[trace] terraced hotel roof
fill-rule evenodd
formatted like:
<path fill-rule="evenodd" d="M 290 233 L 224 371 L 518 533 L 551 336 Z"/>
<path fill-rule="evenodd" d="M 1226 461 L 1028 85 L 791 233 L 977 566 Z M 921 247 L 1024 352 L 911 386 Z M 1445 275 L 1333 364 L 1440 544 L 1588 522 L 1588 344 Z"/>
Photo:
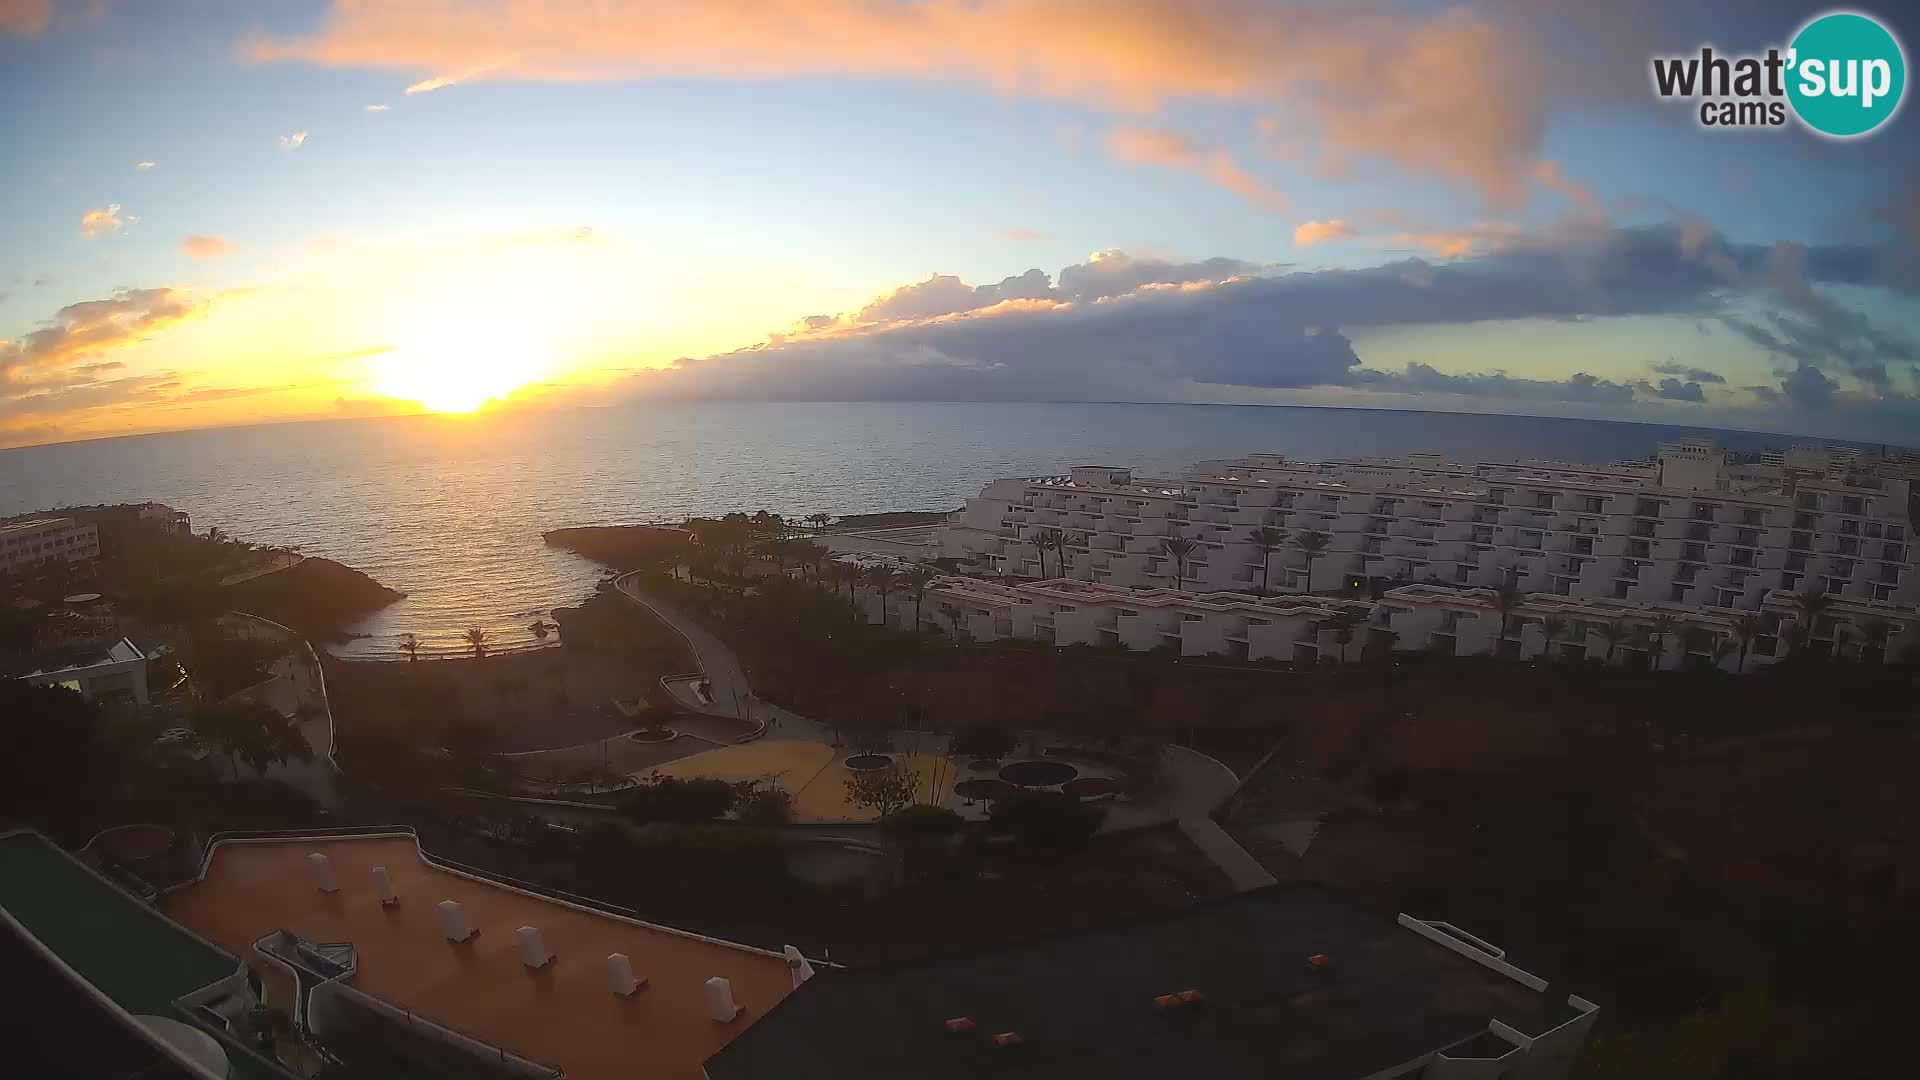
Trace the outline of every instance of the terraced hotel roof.
<path fill-rule="evenodd" d="M 624 920 L 424 864 L 411 837 L 238 842 L 217 848 L 204 880 L 169 895 L 165 910 L 183 924 L 241 955 L 250 955 L 255 939 L 281 928 L 312 941 L 354 943 L 359 965 L 350 985 L 386 1002 L 528 1058 L 558 1066 L 570 1079 L 703 1076 L 701 1063 L 790 993 L 789 969 L 778 955 Z M 742 1013 L 731 1023 L 717 1023 L 706 1014 L 702 984 L 713 975 L 728 978 Z M 446 899 L 458 900 L 479 936 L 461 945 L 448 942 L 440 931 L 434 906 Z M 524 967 L 516 950 L 515 929 L 524 925 L 538 926 L 556 960 L 540 970 Z M 648 986 L 627 998 L 610 992 L 604 959 L 614 952 L 625 953 Z M 308 875 L 307 855 L 318 850 L 331 857 L 339 889 L 322 894 Z M 401 903 L 383 909 L 369 877 L 373 865 L 386 865 Z"/>

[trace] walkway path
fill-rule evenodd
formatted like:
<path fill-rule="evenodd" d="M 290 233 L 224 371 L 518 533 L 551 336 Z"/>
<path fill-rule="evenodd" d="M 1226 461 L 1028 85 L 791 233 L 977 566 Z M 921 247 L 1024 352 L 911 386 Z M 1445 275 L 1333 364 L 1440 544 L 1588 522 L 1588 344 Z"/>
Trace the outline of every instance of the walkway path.
<path fill-rule="evenodd" d="M 1185 815 L 1178 818 L 1178 823 L 1187 837 L 1225 873 L 1236 889 L 1243 892 L 1275 884 L 1277 879 L 1237 843 L 1213 819 L 1203 816 Z"/>
<path fill-rule="evenodd" d="M 332 739 L 326 702 L 317 671 L 308 662 L 308 652 L 301 642 L 296 641 L 286 654 L 274 662 L 270 669 L 273 679 L 241 693 L 252 700 L 268 706 L 285 716 L 296 716 L 301 705 L 308 706 L 308 717 L 300 722 L 300 730 L 312 750 L 312 759 L 306 762 L 294 761 L 269 767 L 265 777 L 281 781 L 306 793 L 324 807 L 332 810 L 340 804 L 333 773 L 326 756 Z"/>
<path fill-rule="evenodd" d="M 615 589 L 652 613 L 682 636 L 711 687 L 712 704 L 684 703 L 697 712 L 766 723 L 768 737 L 824 741 L 832 741 L 826 726 L 756 698 L 732 649 L 688 615 L 663 600 L 638 588 L 636 573 L 616 578 Z"/>

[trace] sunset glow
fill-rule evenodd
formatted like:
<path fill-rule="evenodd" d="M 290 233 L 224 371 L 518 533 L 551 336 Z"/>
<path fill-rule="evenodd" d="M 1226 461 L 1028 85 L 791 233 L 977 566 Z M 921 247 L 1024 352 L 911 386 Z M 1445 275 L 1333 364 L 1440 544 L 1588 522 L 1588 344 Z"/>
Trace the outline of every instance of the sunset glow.
<path fill-rule="evenodd" d="M 450 312 L 423 325 L 408 344 L 372 358 L 374 391 L 387 397 L 418 403 L 435 412 L 466 413 L 511 397 L 514 393 L 544 377 L 550 364 L 532 319 L 479 322 L 463 313 Z"/>
<path fill-rule="evenodd" d="M 1794 128 L 1716 138 L 1650 97 L 1646 58 L 1711 40 L 1730 51 L 1774 44 L 1794 20 L 1698 5 L 1421 3 L 1204 5 L 1148 0 L 1085 19 L 1045 0 L 902 3 L 832 0 L 776 5 L 313 3 L 229 8 L 53 1 L 0 20 L 0 76 L 10 124 L 0 169 L 11 203 L 0 233 L 0 446 L 233 423 L 674 400 L 1162 401 L 1323 405 L 1587 417 L 1912 443 L 1920 438 L 1919 152 L 1909 109 L 1885 131 L 1841 145 Z"/>

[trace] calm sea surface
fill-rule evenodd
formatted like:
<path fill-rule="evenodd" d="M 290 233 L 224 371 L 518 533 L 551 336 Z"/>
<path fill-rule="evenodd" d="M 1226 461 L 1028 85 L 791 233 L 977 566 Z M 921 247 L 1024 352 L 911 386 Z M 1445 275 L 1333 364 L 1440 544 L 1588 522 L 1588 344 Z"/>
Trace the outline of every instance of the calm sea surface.
<path fill-rule="evenodd" d="M 461 629 L 477 624 L 507 644 L 527 638 L 524 625 L 551 608 L 581 601 L 602 575 L 596 564 L 543 545 L 541 531 L 559 526 L 683 519 L 686 515 L 765 509 L 789 515 L 953 508 L 988 480 L 1009 475 L 1052 474 L 1078 462 L 1172 469 L 1202 458 L 1268 451 L 1303 457 L 1435 451 L 1470 457 L 1540 457 L 1592 462 L 1649 455 L 1662 439 L 1705 433 L 1739 449 L 1783 445 L 1786 437 L 1577 420 L 1312 408 L 1105 404 L 803 403 L 640 406 L 468 418 L 416 417 L 321 422 L 189 432 L 0 451 L 0 516 L 64 505 L 157 500 L 191 512 L 197 530 L 217 525 L 240 540 L 290 546 L 354 566 L 409 595 L 356 629 L 367 636 L 341 647 L 343 654 L 392 656 L 396 635 L 412 632 L 433 645 L 452 648 Z"/>

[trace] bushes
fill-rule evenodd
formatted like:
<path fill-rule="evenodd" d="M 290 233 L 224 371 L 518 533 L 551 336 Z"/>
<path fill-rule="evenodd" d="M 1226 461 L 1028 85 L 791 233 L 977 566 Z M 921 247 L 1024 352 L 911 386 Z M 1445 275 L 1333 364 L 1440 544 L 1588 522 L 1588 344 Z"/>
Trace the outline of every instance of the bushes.
<path fill-rule="evenodd" d="M 705 823 L 717 820 L 734 807 L 735 791 L 733 786 L 721 780 L 706 778 L 685 780 L 673 777 L 658 777 L 645 782 L 630 791 L 619 803 L 621 813 L 635 822 L 665 822 L 683 824 Z"/>
<path fill-rule="evenodd" d="M 793 796 L 782 788 L 773 785 L 759 787 L 750 782 L 735 786 L 734 814 L 737 820 L 744 825 L 763 827 L 776 827 L 788 824 L 791 820 Z"/>
<path fill-rule="evenodd" d="M 1083 803 L 1077 798 L 1057 792 L 1036 791 L 1023 793 L 994 801 L 988 821 L 988 833 L 1003 835 L 1011 834 L 1021 846 L 1038 850 L 1059 851 L 1084 847 L 1098 830 L 1105 817 L 1105 808 L 1099 805 Z"/>

